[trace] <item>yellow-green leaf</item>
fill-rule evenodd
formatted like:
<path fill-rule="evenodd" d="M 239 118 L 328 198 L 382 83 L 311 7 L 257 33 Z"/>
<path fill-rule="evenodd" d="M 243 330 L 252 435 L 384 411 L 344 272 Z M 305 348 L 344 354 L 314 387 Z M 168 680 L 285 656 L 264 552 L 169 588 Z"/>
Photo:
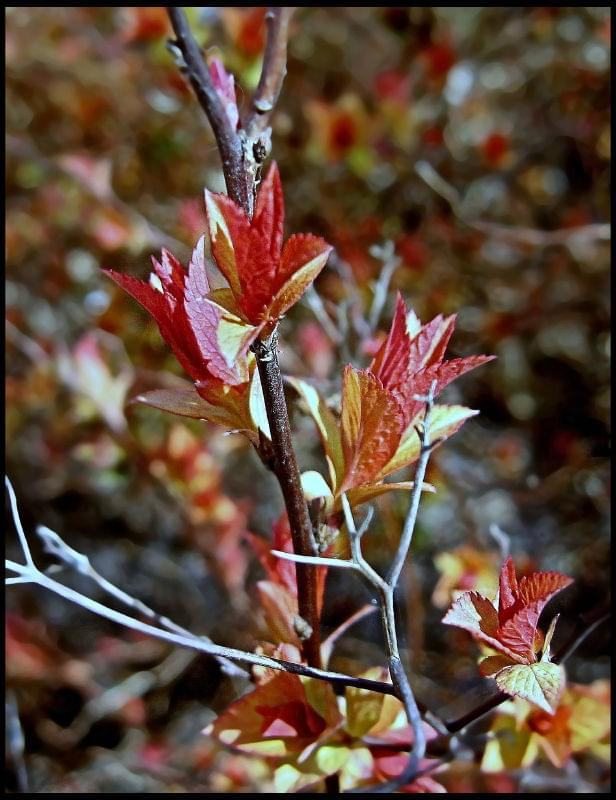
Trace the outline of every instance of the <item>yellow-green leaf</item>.
<path fill-rule="evenodd" d="M 355 507 L 375 498 L 390 491 L 405 491 L 409 492 L 413 489 L 414 483 L 410 481 L 401 482 L 381 483 L 374 485 L 363 486 L 351 489 L 347 491 L 347 498 L 351 507 Z M 436 488 L 431 484 L 423 482 L 422 491 L 435 492 Z M 342 510 L 341 497 L 339 494 L 335 501 L 333 510 L 338 511 Z"/>
<path fill-rule="evenodd" d="M 431 414 L 429 430 L 430 441 L 447 438 L 457 431 L 467 419 L 478 414 L 478 411 L 461 406 L 435 405 Z M 395 471 L 412 463 L 418 459 L 420 454 L 420 440 L 414 426 L 421 422 L 421 414 L 419 418 L 415 418 L 402 435 L 399 445 L 394 455 L 381 471 L 378 477 L 381 479 Z"/>
<path fill-rule="evenodd" d="M 511 696 L 518 696 L 531 702 L 553 715 L 565 684 L 564 672 L 561 666 L 550 662 L 539 662 L 531 664 L 517 664 L 506 667 L 495 675 L 495 679 L 500 689 Z"/>
<path fill-rule="evenodd" d="M 348 686 L 345 691 L 347 716 L 346 729 L 351 736 L 358 738 L 363 736 L 379 721 L 383 705 L 384 695 L 366 690 Z"/>

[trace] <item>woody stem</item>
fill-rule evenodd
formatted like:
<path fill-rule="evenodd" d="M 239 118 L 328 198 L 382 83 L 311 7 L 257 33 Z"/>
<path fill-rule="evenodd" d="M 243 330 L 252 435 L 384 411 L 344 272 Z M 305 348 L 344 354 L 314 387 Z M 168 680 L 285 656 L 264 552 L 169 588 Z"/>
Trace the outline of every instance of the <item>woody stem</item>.
<path fill-rule="evenodd" d="M 312 548 L 312 526 L 307 505 L 301 485 L 300 474 L 292 442 L 288 412 L 284 395 L 283 382 L 277 355 L 277 331 L 275 330 L 268 338 L 256 341 L 253 347 L 255 353 L 262 386 L 274 453 L 274 470 L 282 491 L 290 526 L 294 550 L 297 555 L 314 555 Z M 296 564 L 299 615 L 310 625 L 311 633 L 303 643 L 303 654 L 310 666 L 321 667 L 319 616 L 317 602 L 317 567 L 305 564 Z"/>
<path fill-rule="evenodd" d="M 266 125 L 281 87 L 286 69 L 286 41 L 292 8 L 273 8 L 268 11 L 268 38 L 262 76 L 255 97 L 256 104 L 246 123 L 248 130 L 234 131 L 229 123 L 185 14 L 181 8 L 169 8 L 168 13 L 184 63 L 183 70 L 190 81 L 198 101 L 210 121 L 220 154 L 229 197 L 251 217 L 253 208 L 254 177 L 250 170 L 251 154 L 245 151 L 249 136 Z M 290 425 L 277 353 L 277 335 L 275 330 L 269 337 L 257 340 L 253 345 L 262 386 L 274 453 L 273 468 L 281 488 L 287 512 L 295 553 L 302 555 L 312 555 L 312 525 L 301 485 L 300 474 L 291 439 Z M 310 625 L 311 633 L 303 642 L 303 655 L 309 666 L 321 668 L 319 618 L 317 603 L 317 567 L 297 564 L 298 613 Z"/>

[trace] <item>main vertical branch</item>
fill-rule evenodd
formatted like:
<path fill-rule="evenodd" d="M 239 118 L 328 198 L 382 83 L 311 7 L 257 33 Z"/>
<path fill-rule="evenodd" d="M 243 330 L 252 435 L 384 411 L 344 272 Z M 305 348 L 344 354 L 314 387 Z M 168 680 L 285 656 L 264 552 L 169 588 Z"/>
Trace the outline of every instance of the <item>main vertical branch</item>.
<path fill-rule="evenodd" d="M 256 357 L 262 386 L 274 453 L 274 469 L 284 497 L 295 553 L 302 555 L 312 555 L 312 525 L 301 483 L 300 474 L 291 438 L 290 424 L 277 352 L 277 332 L 264 340 L 258 340 L 253 347 Z M 304 564 L 296 564 L 299 614 L 309 625 L 311 630 L 303 645 L 304 655 L 310 665 L 320 667 L 320 638 L 317 593 L 317 568 Z"/>
<path fill-rule="evenodd" d="M 213 131 L 221 158 L 228 195 L 249 213 L 252 207 L 251 197 L 252 191 L 252 183 L 244 166 L 244 154 L 241 140 L 229 121 L 212 81 L 208 68 L 202 56 L 200 47 L 192 34 L 188 20 L 182 8 L 168 6 L 167 11 L 177 40 L 176 44 L 182 55 L 184 62 L 180 69 L 185 73 L 189 80 L 201 107 L 205 112 Z"/>
<path fill-rule="evenodd" d="M 251 216 L 253 207 L 254 173 L 254 154 L 248 150 L 254 145 L 254 138 L 266 128 L 286 72 L 286 41 L 292 8 L 270 8 L 267 14 L 268 36 L 262 73 L 250 114 L 243 129 L 238 132 L 232 129 L 213 84 L 199 47 L 193 36 L 184 11 L 180 8 L 168 8 L 169 15 L 184 62 L 182 66 L 212 127 L 221 157 L 228 195 Z M 300 474 L 291 438 L 290 425 L 277 353 L 277 337 L 275 332 L 270 337 L 255 342 L 253 349 L 256 355 L 270 428 L 274 455 L 273 468 L 281 488 L 287 512 L 295 552 L 301 555 L 312 555 L 312 527 L 307 505 L 301 485 Z M 303 656 L 310 666 L 321 667 L 319 618 L 317 599 L 317 568 L 305 565 L 297 565 L 298 611 L 311 630 L 304 629 Z"/>

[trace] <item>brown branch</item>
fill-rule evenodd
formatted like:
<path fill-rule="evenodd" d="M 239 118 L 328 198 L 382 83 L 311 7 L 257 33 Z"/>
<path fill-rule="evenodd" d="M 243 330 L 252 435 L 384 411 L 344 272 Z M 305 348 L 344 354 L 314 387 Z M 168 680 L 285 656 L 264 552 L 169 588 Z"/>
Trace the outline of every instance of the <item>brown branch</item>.
<path fill-rule="evenodd" d="M 267 12 L 265 17 L 268 30 L 262 69 L 258 85 L 252 100 L 249 114 L 243 124 L 247 137 L 252 138 L 265 130 L 269 123 L 271 113 L 279 96 L 286 73 L 288 29 L 290 20 L 295 8 L 291 7 L 270 7 Z"/>
<path fill-rule="evenodd" d="M 300 474 L 291 439 L 290 425 L 277 353 L 277 330 L 266 339 L 256 341 L 254 347 L 262 386 L 274 453 L 274 470 L 282 490 L 290 526 L 294 550 L 297 555 L 314 555 L 312 544 L 312 526 L 306 501 L 301 485 Z M 311 666 L 321 667 L 319 618 L 317 604 L 317 567 L 297 563 L 296 567 L 299 614 L 310 625 L 311 633 L 303 643 L 304 656 Z"/>
<path fill-rule="evenodd" d="M 256 165 L 264 160 L 268 152 L 256 154 L 246 131 L 233 131 L 212 82 L 198 45 L 193 36 L 186 16 L 181 8 L 168 8 L 168 12 L 185 64 L 184 69 L 189 78 L 198 100 L 210 121 L 220 153 L 228 194 L 251 217 L 253 208 Z M 281 487 L 289 520 L 295 553 L 311 555 L 312 528 L 291 439 L 289 418 L 284 395 L 282 378 L 276 352 L 277 337 L 275 332 L 269 338 L 257 341 L 254 346 L 272 438 L 273 462 L 268 456 L 263 463 L 271 464 Z M 273 8 L 268 11 L 268 36 L 261 78 L 252 104 L 257 116 L 249 118 L 246 126 L 262 132 L 280 91 L 286 70 L 286 37 L 293 8 Z M 317 605 L 316 568 L 297 565 L 299 615 L 310 625 L 310 634 L 303 644 L 303 654 L 310 666 L 321 667 L 319 621 Z"/>
<path fill-rule="evenodd" d="M 211 125 L 220 154 L 228 195 L 249 214 L 252 208 L 252 182 L 249 182 L 247 172 L 244 166 L 244 155 L 241 139 L 232 128 L 212 81 L 199 46 L 193 36 L 186 16 L 182 8 L 170 7 L 167 10 L 177 40 L 176 44 L 180 51 L 184 60 L 183 70 L 189 79 L 199 103 L 204 111 Z"/>

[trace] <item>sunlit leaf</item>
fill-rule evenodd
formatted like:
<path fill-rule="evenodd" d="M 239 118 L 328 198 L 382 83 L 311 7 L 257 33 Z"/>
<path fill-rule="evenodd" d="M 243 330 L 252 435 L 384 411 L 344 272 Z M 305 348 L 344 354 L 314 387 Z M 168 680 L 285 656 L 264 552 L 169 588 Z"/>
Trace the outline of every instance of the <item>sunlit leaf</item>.
<path fill-rule="evenodd" d="M 345 691 L 346 701 L 346 722 L 345 726 L 350 735 L 357 738 L 364 736 L 379 721 L 383 705 L 384 695 L 353 687 L 346 687 Z M 378 680 L 382 680 L 382 671 L 379 667 L 362 673 L 362 677 Z"/>
<path fill-rule="evenodd" d="M 296 619 L 298 615 L 298 606 L 296 594 L 290 592 L 281 585 L 270 581 L 258 581 L 257 586 L 260 603 L 265 612 L 267 623 L 274 641 L 289 643 L 301 648 L 301 642 L 296 631 Z"/>
<path fill-rule="evenodd" d="M 538 662 L 531 664 L 517 664 L 506 667 L 494 676 L 500 689 L 511 696 L 518 696 L 533 703 L 549 713 L 554 713 L 560 696 L 564 688 L 564 671 L 560 665 L 548 662 Z"/>
<path fill-rule="evenodd" d="M 430 441 L 442 440 L 448 438 L 460 429 L 466 420 L 476 415 L 478 411 L 455 405 L 451 406 L 438 404 L 433 408 L 430 419 L 429 432 Z M 393 456 L 380 472 L 380 476 L 384 477 L 401 468 L 412 464 L 419 458 L 421 445 L 419 435 L 412 425 L 421 422 L 421 418 L 416 420 L 402 434 L 399 444 Z"/>

